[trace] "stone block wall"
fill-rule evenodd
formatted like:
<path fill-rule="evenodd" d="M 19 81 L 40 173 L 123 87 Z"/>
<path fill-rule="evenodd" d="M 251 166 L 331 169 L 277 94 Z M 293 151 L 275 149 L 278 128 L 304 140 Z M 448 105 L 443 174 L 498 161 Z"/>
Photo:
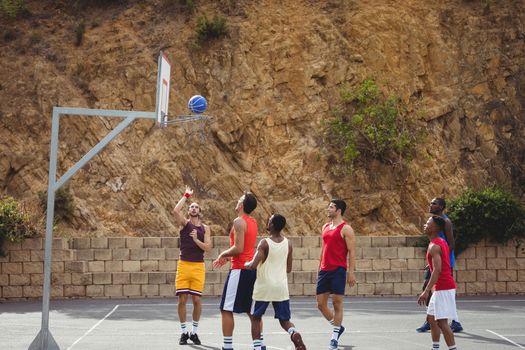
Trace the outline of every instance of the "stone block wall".
<path fill-rule="evenodd" d="M 170 297 L 174 295 L 175 274 L 179 255 L 178 237 L 110 237 L 106 238 L 94 238 L 54 239 L 52 269 L 52 298 L 107 298 Z M 406 236 L 384 237 L 358 236 L 357 240 L 356 259 L 357 286 L 346 291 L 348 295 L 416 296 L 421 289 L 425 254 L 423 248 L 413 247 L 420 237 Z M 455 273 L 459 294 L 506 294 L 525 293 L 525 251 L 510 244 L 503 246 L 483 242 L 467 250 L 457 259 Z M 16 300 L 42 297 L 44 245 L 43 239 L 36 238 L 17 243 L 6 243 L 4 249 L 8 254 L 0 259 L 0 300 Z M 289 293 L 295 296 L 314 295 L 321 246 L 319 236 L 290 237 L 294 247 L 293 272 L 289 274 Z M 206 254 L 206 295 L 220 295 L 228 272 L 227 266 L 217 270 L 211 269 L 211 264 L 221 251 L 229 246 L 229 237 L 213 237 L 213 249 Z"/>

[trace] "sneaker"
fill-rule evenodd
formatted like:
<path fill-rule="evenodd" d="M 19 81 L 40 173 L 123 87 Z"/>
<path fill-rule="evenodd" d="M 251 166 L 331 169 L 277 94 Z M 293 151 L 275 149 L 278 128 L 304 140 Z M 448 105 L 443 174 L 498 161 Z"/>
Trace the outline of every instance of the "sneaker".
<path fill-rule="evenodd" d="M 185 345 L 189 344 L 187 342 L 187 340 L 190 338 L 188 333 L 182 333 L 179 341 L 179 345 Z"/>
<path fill-rule="evenodd" d="M 306 350 L 306 348 L 302 340 L 300 333 L 296 332 L 295 332 L 290 336 L 291 340 L 295 346 L 295 350 Z"/>
<path fill-rule="evenodd" d="M 201 345 L 201 342 L 197 334 L 196 333 L 192 333 L 189 338 L 193 343 L 193 344 L 197 345 Z"/>
<path fill-rule="evenodd" d="M 329 350 L 337 350 L 338 348 L 338 341 L 334 339 L 331 339 L 329 346 Z"/>
<path fill-rule="evenodd" d="M 430 330 L 431 329 L 430 324 L 426 321 L 418 328 L 416 328 L 416 331 L 419 333 L 424 333 Z"/>
<path fill-rule="evenodd" d="M 455 333 L 462 332 L 463 330 L 463 329 L 462 325 L 458 322 L 454 320 L 453 320 L 450 325 L 451 330 Z"/>
<path fill-rule="evenodd" d="M 339 341 L 339 339 L 341 336 L 345 331 L 345 327 L 341 325 L 340 328 L 339 332 L 338 333 L 337 341 Z"/>
<path fill-rule="evenodd" d="M 261 350 L 266 350 L 266 346 L 264 345 L 262 345 L 261 348 Z"/>

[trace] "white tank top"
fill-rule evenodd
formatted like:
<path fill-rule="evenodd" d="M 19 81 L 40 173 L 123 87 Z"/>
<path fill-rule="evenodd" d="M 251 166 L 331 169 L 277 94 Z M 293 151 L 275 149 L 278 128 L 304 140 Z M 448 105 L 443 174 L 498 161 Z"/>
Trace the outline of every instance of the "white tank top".
<path fill-rule="evenodd" d="M 253 300 L 260 301 L 284 301 L 289 299 L 289 294 L 287 276 L 288 241 L 285 237 L 282 242 L 277 243 L 266 237 L 265 239 L 269 246 L 268 255 L 263 263 L 258 266 L 257 271 L 257 276 L 253 293 Z"/>

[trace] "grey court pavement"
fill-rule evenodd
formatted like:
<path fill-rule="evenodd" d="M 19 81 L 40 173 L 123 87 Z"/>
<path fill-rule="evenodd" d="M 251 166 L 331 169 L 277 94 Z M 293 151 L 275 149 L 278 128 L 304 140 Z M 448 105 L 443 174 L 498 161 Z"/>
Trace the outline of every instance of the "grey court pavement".
<path fill-rule="evenodd" d="M 203 312 L 198 331 L 204 345 L 178 345 L 179 329 L 176 299 L 62 300 L 51 301 L 50 330 L 61 349 L 89 350 L 94 349 L 197 349 L 220 350 L 222 345 L 219 298 L 207 297 L 204 301 Z M 425 310 L 417 304 L 415 298 L 346 297 L 345 302 L 344 324 L 347 330 L 341 338 L 339 349 L 344 350 L 402 350 L 431 349 L 430 333 L 419 334 L 414 331 L 423 322 Z M 458 297 L 458 313 L 465 330 L 461 333 L 455 333 L 458 350 L 490 350 L 525 349 L 525 296 L 516 295 L 501 297 Z M 27 349 L 39 330 L 41 323 L 41 302 L 10 302 L 0 304 L 0 349 L 18 350 Z M 292 299 L 292 320 L 302 335 L 309 350 L 327 350 L 331 332 L 330 326 L 320 315 L 313 297 L 297 297 Z M 273 311 L 270 307 L 264 318 L 264 337 L 268 350 L 289 350 L 293 348 L 288 336 L 280 327 L 277 320 L 273 319 Z M 236 350 L 248 350 L 252 348 L 248 318 L 244 315 L 236 315 L 235 321 L 234 344 Z M 448 349 L 442 338 L 441 349 Z M 191 306 L 188 306 L 188 316 L 191 321 Z"/>

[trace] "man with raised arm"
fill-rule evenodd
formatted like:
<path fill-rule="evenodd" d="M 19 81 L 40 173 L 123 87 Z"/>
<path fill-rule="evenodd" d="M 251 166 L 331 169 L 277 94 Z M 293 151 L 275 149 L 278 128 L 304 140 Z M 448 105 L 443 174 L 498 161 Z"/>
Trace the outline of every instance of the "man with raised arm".
<path fill-rule="evenodd" d="M 329 204 L 327 211 L 327 216 L 331 220 L 322 227 L 322 246 L 316 293 L 318 307 L 322 314 L 330 323 L 333 327 L 331 338 L 329 344 L 329 349 L 333 350 L 337 349 L 340 337 L 346 328 L 342 325 L 343 315 L 343 299 L 345 292 L 346 282 L 351 288 L 356 284 L 355 272 L 355 234 L 351 226 L 344 221 L 342 217 L 347 207 L 345 201 L 338 199 L 333 199 Z M 331 293 L 332 299 L 333 311 L 328 306 L 328 300 Z"/>
<path fill-rule="evenodd" d="M 180 256 L 177 267 L 175 286 L 178 299 L 178 314 L 180 322 L 181 334 L 179 345 L 186 345 L 189 338 L 196 346 L 201 344 L 198 334 L 198 325 L 202 310 L 202 303 L 201 299 L 204 288 L 205 280 L 205 273 L 204 252 L 211 250 L 211 237 L 210 228 L 201 221 L 201 216 L 202 212 L 198 203 L 193 202 L 189 205 L 188 218 L 182 214 L 182 209 L 194 192 L 187 186 L 185 192 L 173 210 L 176 223 L 182 227 L 180 231 Z M 191 335 L 186 326 L 186 306 L 188 295 L 191 295 L 193 304 L 192 325 Z"/>
<path fill-rule="evenodd" d="M 254 254 L 258 229 L 256 220 L 250 215 L 257 206 L 257 200 L 253 193 L 249 192 L 245 192 L 238 201 L 235 208 L 238 214 L 237 218 L 233 221 L 233 225 L 230 234 L 230 248 L 220 253 L 218 257 L 213 263 L 213 268 L 219 268 L 225 265 L 231 258 L 231 268 L 225 282 L 220 306 L 222 323 L 223 341 L 223 350 L 229 350 L 233 349 L 233 340 L 234 320 L 233 313 L 247 313 L 252 323 L 253 321 L 250 312 L 253 289 L 256 277 L 256 271 L 245 268 L 245 263 L 252 260 Z"/>

